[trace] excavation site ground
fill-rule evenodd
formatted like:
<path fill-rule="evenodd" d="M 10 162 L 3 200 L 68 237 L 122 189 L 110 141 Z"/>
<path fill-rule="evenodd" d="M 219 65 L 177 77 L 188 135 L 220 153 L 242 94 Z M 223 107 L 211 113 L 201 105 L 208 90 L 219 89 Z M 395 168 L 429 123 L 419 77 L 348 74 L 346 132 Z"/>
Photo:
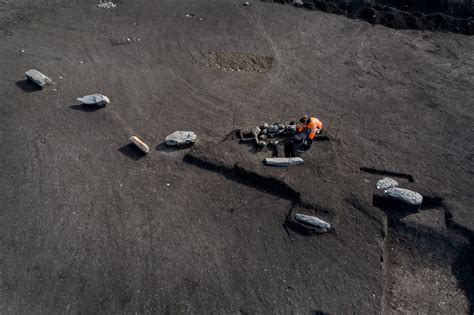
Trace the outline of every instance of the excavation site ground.
<path fill-rule="evenodd" d="M 474 314 L 474 216 L 473 212 L 474 138 L 474 41 L 471 35 L 472 5 L 466 2 L 433 7 L 388 1 L 362 6 L 332 2 L 224 1 L 119 0 L 112 6 L 100 1 L 12 0 L 0 2 L 0 312 L 8 314 L 27 313 L 290 314 Z M 240 141 L 240 132 L 267 123 L 287 124 L 305 115 L 317 116 L 325 126 L 309 150 L 300 154 L 305 164 L 289 167 L 271 167 L 262 162 L 268 157 L 290 157 L 284 145 L 260 147 L 253 142 Z M 421 193 L 424 202 L 415 210 L 392 205 L 375 183 L 386 176 L 396 180 L 400 187 Z M 178 131 L 192 131 L 198 136 L 194 146 L 180 148 L 166 146 L 164 137 Z M 313 215 L 331 224 L 331 229 L 322 232 L 296 221 L 295 214 Z M 54 81 L 41 89 L 25 78 L 25 70 L 37 69 Z M 106 107 L 90 107 L 76 99 L 96 92 L 111 98 Z M 128 139 L 137 134 L 151 149 L 144 155 Z"/>

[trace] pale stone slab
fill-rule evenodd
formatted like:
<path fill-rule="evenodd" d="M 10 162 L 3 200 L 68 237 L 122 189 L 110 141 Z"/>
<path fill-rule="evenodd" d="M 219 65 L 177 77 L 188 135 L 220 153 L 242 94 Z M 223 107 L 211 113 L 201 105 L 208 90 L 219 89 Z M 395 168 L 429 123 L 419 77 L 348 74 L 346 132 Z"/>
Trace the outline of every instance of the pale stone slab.
<path fill-rule="evenodd" d="M 147 154 L 150 152 L 149 146 L 145 143 L 137 136 L 131 136 L 130 135 L 129 140 L 143 152 Z"/>
<path fill-rule="evenodd" d="M 407 189 L 395 187 L 393 187 L 386 190 L 385 189 L 385 194 L 391 198 L 401 202 L 408 205 L 415 206 L 420 206 L 423 200 L 423 196 L 420 194 L 416 192 Z"/>
<path fill-rule="evenodd" d="M 42 73 L 34 69 L 31 69 L 25 72 L 25 74 L 26 78 L 31 81 L 37 85 L 41 88 L 52 83 L 52 80 L 48 77 Z"/>
<path fill-rule="evenodd" d="M 320 229 L 324 232 L 326 232 L 331 229 L 331 225 L 329 223 L 314 216 L 312 216 L 296 213 L 294 216 L 296 220 L 300 222 Z"/>
<path fill-rule="evenodd" d="M 269 165 L 282 167 L 293 166 L 299 165 L 304 163 L 303 159 L 299 157 L 292 157 L 290 158 L 266 158 L 265 161 L 266 164 Z"/>

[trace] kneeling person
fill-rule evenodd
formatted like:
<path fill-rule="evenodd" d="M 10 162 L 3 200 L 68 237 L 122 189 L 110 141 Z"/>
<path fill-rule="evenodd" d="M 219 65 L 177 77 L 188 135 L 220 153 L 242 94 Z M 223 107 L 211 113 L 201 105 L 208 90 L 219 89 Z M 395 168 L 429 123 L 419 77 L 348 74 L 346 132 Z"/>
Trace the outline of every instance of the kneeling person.
<path fill-rule="evenodd" d="M 323 125 L 321 121 L 315 117 L 311 117 L 307 115 L 301 117 L 300 122 L 301 123 L 297 129 L 300 137 L 306 136 L 303 141 L 303 146 L 304 150 L 308 150 L 311 146 L 316 135 L 320 133 L 322 129 Z"/>

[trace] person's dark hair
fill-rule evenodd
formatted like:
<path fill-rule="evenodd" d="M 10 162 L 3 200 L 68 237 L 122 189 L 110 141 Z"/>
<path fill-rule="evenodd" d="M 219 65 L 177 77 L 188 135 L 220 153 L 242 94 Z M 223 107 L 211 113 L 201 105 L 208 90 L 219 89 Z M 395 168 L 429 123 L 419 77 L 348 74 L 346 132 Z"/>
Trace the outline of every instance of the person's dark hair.
<path fill-rule="evenodd" d="M 301 123 L 306 123 L 308 121 L 309 117 L 305 115 L 306 116 L 301 117 L 300 120 Z"/>

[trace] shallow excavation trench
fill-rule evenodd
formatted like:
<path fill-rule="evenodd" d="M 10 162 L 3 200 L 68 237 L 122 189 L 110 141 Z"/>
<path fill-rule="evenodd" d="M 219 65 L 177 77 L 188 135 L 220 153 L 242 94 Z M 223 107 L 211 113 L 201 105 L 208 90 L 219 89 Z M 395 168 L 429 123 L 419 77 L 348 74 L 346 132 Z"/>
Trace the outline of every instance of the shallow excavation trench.
<path fill-rule="evenodd" d="M 443 203 L 433 208 L 427 204 L 423 211 L 432 211 L 437 213 L 442 220 L 440 222 L 445 224 L 445 230 L 405 221 L 405 217 L 410 214 L 394 212 L 390 209 L 383 209 L 388 219 L 388 231 L 385 243 L 385 299 L 384 304 L 386 313 L 396 312 L 409 313 L 417 313 L 424 312 L 437 313 L 474 314 L 474 279 L 473 275 L 474 253 L 472 246 L 474 240 L 472 235 L 453 225 L 449 213 Z"/>
<path fill-rule="evenodd" d="M 374 200 L 373 205 L 385 213 L 387 232 L 384 240 L 383 261 L 385 273 L 384 283 L 384 313 L 403 312 L 465 313 L 474 314 L 474 249 L 473 251 L 474 235 L 468 231 L 454 224 L 451 219 L 450 212 L 444 202 L 442 197 L 425 195 L 419 214 L 434 213 L 441 214 L 445 230 L 438 230 L 425 225 L 404 221 L 414 212 L 400 211 L 388 208 Z M 335 215 L 330 209 L 322 207 L 317 203 L 305 201 L 297 190 L 279 178 L 263 175 L 239 165 L 239 163 L 229 164 L 210 155 L 195 155 L 192 150 L 183 157 L 184 162 L 218 173 L 235 182 L 291 201 L 292 205 L 288 212 L 286 220 L 283 225 L 287 233 L 289 229 L 302 235 L 309 236 L 317 233 L 293 220 L 294 208 L 305 208 L 312 212 L 320 213 L 327 218 Z M 376 175 L 387 175 L 403 179 L 410 183 L 414 182 L 414 177 L 408 174 L 362 167 L 361 171 Z M 353 196 L 347 200 L 354 208 L 367 215 L 364 203 Z M 433 296 L 423 303 L 423 296 Z M 433 305 L 433 300 L 439 300 L 439 305 Z"/>
<path fill-rule="evenodd" d="M 474 314 L 474 234 L 466 229 L 459 226 L 453 222 L 451 213 L 442 196 L 436 195 L 432 196 L 424 194 L 422 203 L 419 210 L 393 206 L 385 201 L 381 194 L 373 194 L 373 206 L 378 208 L 385 213 L 387 222 L 387 234 L 384 248 L 385 282 L 384 313 L 418 313 L 422 312 L 439 313 Z M 415 181 L 412 175 L 397 172 L 361 167 L 361 171 L 372 174 L 396 177 L 400 179 L 404 179 L 411 183 Z"/>
<path fill-rule="evenodd" d="M 293 210 L 298 207 L 307 209 L 312 212 L 322 213 L 326 216 L 332 217 L 332 213 L 329 209 L 325 208 L 314 202 L 304 200 L 299 192 L 283 181 L 273 177 L 262 175 L 247 169 L 241 166 L 237 163 L 233 165 L 227 165 L 219 161 L 205 158 L 188 153 L 184 156 L 183 161 L 201 168 L 221 174 L 227 178 L 239 184 L 247 186 L 258 190 L 290 201 L 292 205 L 287 214 L 286 220 L 283 226 L 289 235 L 288 228 L 302 235 L 311 235 L 319 232 L 318 230 L 297 222 L 293 217 Z"/>
<path fill-rule="evenodd" d="M 350 18 L 364 20 L 372 24 L 378 24 L 397 29 L 406 29 L 439 31 L 461 33 L 467 35 L 474 35 L 474 3 L 470 1 L 436 0 L 422 0 L 418 1 L 402 0 L 353 0 L 349 1 L 341 0 L 261 0 L 261 2 L 271 2 L 275 3 L 288 4 L 310 10 L 316 10 L 339 15 L 344 15 Z"/>

